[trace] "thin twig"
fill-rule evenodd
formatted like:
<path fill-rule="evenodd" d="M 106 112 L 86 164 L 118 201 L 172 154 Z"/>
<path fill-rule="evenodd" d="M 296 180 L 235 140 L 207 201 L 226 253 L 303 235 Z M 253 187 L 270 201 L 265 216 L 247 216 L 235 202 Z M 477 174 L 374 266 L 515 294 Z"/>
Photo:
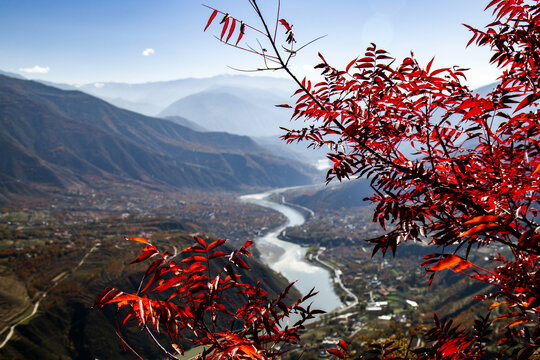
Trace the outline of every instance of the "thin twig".
<path fill-rule="evenodd" d="M 271 71 L 275 71 L 284 69 L 282 67 L 270 68 L 271 67 L 266 68 L 248 69 L 240 69 L 229 66 L 226 66 L 229 68 L 236 71 L 243 72 L 247 72 L 247 73 L 252 72 Z"/>
<path fill-rule="evenodd" d="M 214 36 L 216 39 L 225 45 L 240 49 L 241 50 L 251 53 L 253 53 L 259 56 L 265 56 L 264 54 L 257 51 L 251 48 L 249 49 L 238 46 L 224 41 L 219 38 L 220 37 Z M 276 57 L 270 55 L 266 55 L 266 59 L 267 58 L 271 61 L 276 62 L 274 63 L 279 63 L 279 62 Z"/>
<path fill-rule="evenodd" d="M 327 34 L 320 36 L 310 41 L 299 48 L 294 51 L 297 52 L 301 50 L 311 44 L 329 35 Z"/>
<path fill-rule="evenodd" d="M 152 332 L 148 327 L 149 326 L 145 325 L 145 328 L 148 333 L 158 347 L 171 359 L 176 359 L 175 355 L 167 351 L 161 344 L 154 336 Z"/>
<path fill-rule="evenodd" d="M 128 349 L 132 351 L 134 355 L 136 355 L 139 359 L 144 360 L 130 345 L 126 342 L 118 331 L 115 331 L 116 334 L 119 338 L 123 345 L 125 345 Z"/>
<path fill-rule="evenodd" d="M 277 13 L 276 17 L 275 28 L 273 40 L 275 43 L 277 36 L 277 30 L 279 25 L 280 9 L 280 0 L 278 0 L 277 9 Z"/>

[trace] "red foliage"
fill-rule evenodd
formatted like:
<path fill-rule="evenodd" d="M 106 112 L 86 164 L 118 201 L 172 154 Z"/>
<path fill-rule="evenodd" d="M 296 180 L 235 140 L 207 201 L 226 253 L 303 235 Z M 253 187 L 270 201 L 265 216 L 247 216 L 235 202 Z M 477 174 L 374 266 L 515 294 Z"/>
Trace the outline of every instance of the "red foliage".
<path fill-rule="evenodd" d="M 476 94 L 463 84 L 465 69 L 455 68 L 432 69 L 433 59 L 424 68 L 412 55 L 399 62 L 373 43 L 361 58 L 354 59 L 342 70 L 334 68 L 319 54 L 322 62 L 315 67 L 321 69 L 324 80 L 314 85 L 307 79 L 300 81 L 289 71 L 287 54 L 282 55 L 276 46 L 276 36 L 270 33 L 255 0 L 249 0 L 261 20 L 268 39 L 275 51 L 276 68 L 286 70 L 299 85 L 292 118 L 301 119 L 308 125 L 300 129 L 288 129 L 283 137 L 287 142 L 308 141 L 314 147 L 326 146 L 330 149 L 328 156 L 333 163 L 326 180 L 360 177 L 370 178 L 375 195 L 369 199 L 377 206 L 372 219 L 383 226 L 392 225 L 386 235 L 371 240 L 374 252 L 396 252 L 398 245 L 407 241 L 423 241 L 453 252 L 431 254 L 423 264 L 431 278 L 438 271 L 449 269 L 494 286 L 499 290 L 476 298 L 503 299 L 508 311 L 497 319 L 512 318 L 509 326 L 520 357 L 540 347 L 538 330 L 540 309 L 539 254 L 540 226 L 538 222 L 540 178 L 540 127 L 538 107 L 540 96 L 540 1 L 492 0 L 485 9 L 492 9 L 495 20 L 483 31 L 467 26 L 473 33 L 469 45 L 489 46 L 494 53 L 490 61 L 504 71 L 496 87 L 486 97 Z M 470 250 L 485 246 L 501 248 L 491 271 L 477 266 L 467 260 Z M 447 346 L 441 345 L 438 354 L 443 358 L 467 358 L 468 343 L 459 336 L 446 341 Z M 338 357 L 344 356 L 343 349 L 334 349 L 332 353 Z M 287 31 L 293 27 L 287 22 L 280 20 Z"/>
<path fill-rule="evenodd" d="M 384 228 L 391 224 L 386 235 L 371 240 L 374 252 L 395 253 L 399 245 L 407 241 L 427 242 L 443 250 L 425 258 L 423 265 L 432 279 L 436 272 L 448 269 L 493 286 L 495 291 L 476 298 L 497 300 L 493 307 L 503 306 L 507 309 L 496 320 L 508 319 L 506 336 L 498 340 L 501 352 L 507 350 L 513 358 L 526 359 L 540 347 L 540 291 L 539 254 L 540 227 L 538 223 L 540 176 L 540 115 L 537 108 L 540 94 L 540 0 L 492 0 L 485 9 L 492 9 L 495 20 L 482 31 L 468 26 L 473 34 L 469 45 L 489 46 L 493 52 L 492 63 L 504 70 L 496 87 L 486 96 L 476 94 L 463 84 L 465 70 L 458 67 L 434 69 L 431 61 L 424 67 L 412 55 L 399 62 L 374 44 L 368 47 L 363 57 L 352 60 L 344 70 L 335 69 L 320 55 L 321 63 L 316 66 L 325 78 L 315 85 L 308 80 L 298 80 L 288 67 L 288 61 L 296 53 L 292 25 L 282 19 L 276 20 L 274 34 L 269 28 L 255 0 L 248 0 L 262 22 L 261 29 L 242 24 L 235 47 L 261 56 L 268 70 L 284 69 L 298 85 L 292 119 L 303 119 L 307 127 L 286 130 L 286 142 L 307 141 L 314 147 L 328 146 L 332 165 L 326 180 L 360 177 L 368 177 L 376 194 L 369 199 L 377 205 L 372 218 Z M 245 267 L 239 256 L 246 248 L 231 254 L 227 264 L 215 279 L 206 274 L 210 257 L 207 246 L 200 244 L 189 250 L 198 253 L 185 261 L 193 263 L 189 268 L 181 268 L 161 255 L 145 290 L 161 279 L 156 292 L 174 288 L 174 295 L 167 301 L 150 300 L 144 296 L 124 294 L 116 290 L 105 290 L 97 303 L 98 307 L 111 302 L 132 308 L 127 317 L 136 319 L 141 326 L 165 329 L 173 339 L 179 337 L 180 330 L 188 328 L 197 336 L 195 343 L 209 346 L 202 357 L 241 354 L 245 357 L 276 356 L 275 343 L 299 340 L 295 328 L 280 330 L 276 324 L 291 311 L 280 299 L 269 302 L 262 290 L 238 283 L 235 275 L 222 276 L 233 265 Z M 435 327 L 426 334 L 428 342 L 424 348 L 410 350 L 420 359 L 463 359 L 478 358 L 485 354 L 492 321 L 486 316 L 479 318 L 472 329 L 462 329 L 448 321 L 435 319 Z M 205 327 L 204 314 L 224 313 L 235 319 L 242 319 L 244 328 L 231 332 Z M 472 248 L 496 247 L 500 253 L 486 270 L 466 260 Z M 249 296 L 247 304 L 234 312 L 219 305 L 227 288 L 233 288 Z M 247 28 L 265 36 L 273 51 L 237 46 Z M 218 13 L 223 14 L 220 40 L 227 43 L 234 33 L 237 19 L 213 9 L 207 28 Z M 362 358 L 393 359 L 392 344 L 380 345 L 372 344 Z M 336 357 L 345 359 L 349 356 L 346 344 L 341 343 L 329 352 Z M 287 47 L 277 47 L 278 24 L 285 26 Z M 156 255 L 149 244 L 140 258 Z M 172 304 L 173 299 L 184 301 L 182 307 Z M 175 275 L 166 281 L 163 275 Z M 276 306 L 284 311 L 278 314 Z"/>
<path fill-rule="evenodd" d="M 252 242 L 248 242 L 241 249 L 230 252 L 214 251 L 224 245 L 225 240 L 221 239 L 208 244 L 199 237 L 195 237 L 197 244 L 181 251 L 188 256 L 177 263 L 169 252 L 162 253 L 142 238 L 128 239 L 148 244 L 137 259 L 133 262 L 143 261 L 151 257 L 158 257 L 147 270 L 136 293 L 127 293 L 114 288 L 106 288 L 95 301 L 94 307 L 100 309 L 109 304 L 116 304 L 119 310 L 124 308 L 123 324 L 132 321 L 150 334 L 160 349 L 170 358 L 174 358 L 175 353 L 183 354 L 183 344 L 189 342 L 193 346 L 204 346 L 199 359 L 273 359 L 282 353 L 282 344 L 300 342 L 299 332 L 305 321 L 323 312 L 301 305 L 317 293 L 312 292 L 288 306 L 284 300 L 293 284 L 289 285 L 276 299 L 269 299 L 267 294 L 258 284 L 254 286 L 240 281 L 241 275 L 237 274 L 238 268 L 249 270 L 248 264 L 241 258 L 250 255 L 248 248 Z M 152 333 L 168 335 L 170 345 L 162 345 Z M 283 322 L 293 313 L 301 317 L 292 327 Z M 242 305 L 232 300 L 236 294 L 242 297 Z M 211 262 L 215 270 L 211 272 Z"/>

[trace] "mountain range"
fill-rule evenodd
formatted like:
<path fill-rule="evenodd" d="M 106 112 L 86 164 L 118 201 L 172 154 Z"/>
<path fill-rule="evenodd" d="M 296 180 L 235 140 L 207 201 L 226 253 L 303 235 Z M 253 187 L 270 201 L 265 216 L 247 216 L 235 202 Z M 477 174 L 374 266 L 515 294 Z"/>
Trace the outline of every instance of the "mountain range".
<path fill-rule="evenodd" d="M 304 143 L 290 145 L 280 140 L 279 136 L 285 134 L 279 127 L 294 128 L 300 125 L 290 123 L 291 111 L 276 107 L 274 105 L 293 102 L 290 95 L 296 90 L 289 79 L 261 76 L 223 75 L 206 78 L 191 78 L 156 82 L 136 83 L 98 82 L 79 85 L 39 81 L 44 84 L 65 90 L 81 91 L 121 108 L 149 116 L 165 118 L 197 131 L 217 131 L 250 136 L 260 145 L 275 154 L 298 160 L 313 165 L 325 157 L 324 151 L 313 151 Z M 15 74 L 0 71 L 0 73 L 11 77 Z"/>
<path fill-rule="evenodd" d="M 271 77 L 232 75 L 224 75 L 209 78 L 176 80 L 172 81 L 138 84 L 100 83 L 98 88 L 93 84 L 86 84 L 79 88 L 84 91 L 106 100 L 114 97 L 112 103 L 120 107 L 137 111 L 142 108 L 144 114 L 147 109 L 153 115 L 167 118 L 198 131 L 222 131 L 250 136 L 261 146 L 278 155 L 315 165 L 326 158 L 326 150 L 307 148 L 307 142 L 287 144 L 279 138 L 284 132 L 280 127 L 295 128 L 301 125 L 290 121 L 291 111 L 274 106 L 275 105 L 294 102 L 290 95 L 296 90 L 291 80 Z M 176 99 L 163 108 L 163 105 L 167 99 Z M 188 118 L 190 123 L 182 122 L 184 118 Z"/>
<path fill-rule="evenodd" d="M 104 101 L 79 91 L 62 90 L 36 82 L 0 75 L 0 146 L 2 153 L 0 160 L 0 194 L 5 197 L 12 193 L 22 194 L 34 191 L 36 184 L 41 188 L 68 188 L 72 186 L 95 186 L 104 182 L 129 183 L 157 187 L 237 190 L 247 186 L 287 186 L 309 183 L 310 179 L 305 166 L 290 160 L 270 154 L 248 137 L 216 132 L 198 132 L 168 120 L 150 117 L 116 107 Z"/>
<path fill-rule="evenodd" d="M 237 75 L 221 75 L 207 78 L 189 78 L 166 81 L 149 82 L 136 84 L 112 82 L 98 82 L 79 85 L 59 84 L 48 83 L 49 85 L 68 90 L 78 90 L 105 100 L 115 105 L 147 115 L 156 116 L 167 107 L 177 101 L 188 96 L 203 92 L 226 88 L 238 91 L 242 89 L 249 89 L 248 93 L 254 94 L 261 92 L 287 99 L 295 89 L 291 81 L 283 78 Z"/>

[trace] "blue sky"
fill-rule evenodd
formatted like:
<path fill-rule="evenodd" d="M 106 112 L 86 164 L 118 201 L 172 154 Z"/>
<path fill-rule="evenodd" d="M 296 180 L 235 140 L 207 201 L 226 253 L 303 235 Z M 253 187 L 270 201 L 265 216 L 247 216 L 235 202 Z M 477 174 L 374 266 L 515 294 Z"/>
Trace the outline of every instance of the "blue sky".
<path fill-rule="evenodd" d="M 74 84 L 110 81 L 134 83 L 192 77 L 203 77 L 235 72 L 227 66 L 250 69 L 261 66 L 260 59 L 219 43 L 212 35 L 218 33 L 217 25 L 203 34 L 203 28 L 211 12 L 198 0 L 47 0 L 1 0 L 0 5 L 0 69 L 21 74 L 26 77 Z M 281 16 L 294 25 L 297 39 L 300 44 L 322 35 L 327 36 L 308 47 L 294 59 L 293 69 L 301 74 L 314 75 L 312 67 L 318 62 L 317 51 L 323 53 L 328 61 L 337 66 L 345 66 L 351 59 L 362 54 L 371 40 L 398 58 L 406 56 L 412 50 L 421 62 L 426 63 L 435 55 L 435 65 L 440 67 L 455 65 L 471 68 L 468 74 L 470 85 L 475 87 L 494 81 L 499 72 L 488 64 L 490 56 L 488 49 L 464 48 L 471 34 L 460 24 L 465 23 L 481 28 L 490 21 L 490 13 L 483 11 L 487 1 L 456 0 L 452 1 L 428 0 L 282 0 Z M 255 19 L 247 0 L 207 0 L 206 4 L 219 8 L 253 24 Z M 275 2 L 271 0 L 259 0 L 271 20 L 275 18 Z M 255 45 L 253 36 L 247 33 L 245 38 Z M 264 75 L 285 76 L 268 72 Z"/>

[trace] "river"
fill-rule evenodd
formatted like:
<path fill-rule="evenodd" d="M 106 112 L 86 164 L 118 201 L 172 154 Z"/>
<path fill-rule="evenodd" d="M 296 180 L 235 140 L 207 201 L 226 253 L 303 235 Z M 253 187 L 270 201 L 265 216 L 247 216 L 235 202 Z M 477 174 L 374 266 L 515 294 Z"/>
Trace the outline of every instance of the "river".
<path fill-rule="evenodd" d="M 304 223 L 305 219 L 301 213 L 293 208 L 280 203 L 273 202 L 268 199 L 271 195 L 287 190 L 285 189 L 278 189 L 262 193 L 246 195 L 240 197 L 241 200 L 261 206 L 273 209 L 281 213 L 287 218 L 287 222 L 283 225 L 267 233 L 255 241 L 262 254 L 262 260 L 271 268 L 280 273 L 291 282 L 298 280 L 295 286 L 304 296 L 314 287 L 319 293 L 312 299 L 313 303 L 312 309 L 319 309 L 329 312 L 335 310 L 343 304 L 335 293 L 329 272 L 325 269 L 321 267 L 315 266 L 304 260 L 307 248 L 301 246 L 296 244 L 281 240 L 278 237 L 281 232 L 290 226 L 298 226 Z M 265 256 L 265 251 L 262 249 L 273 249 L 279 248 L 282 250 L 277 252 L 278 256 Z"/>

